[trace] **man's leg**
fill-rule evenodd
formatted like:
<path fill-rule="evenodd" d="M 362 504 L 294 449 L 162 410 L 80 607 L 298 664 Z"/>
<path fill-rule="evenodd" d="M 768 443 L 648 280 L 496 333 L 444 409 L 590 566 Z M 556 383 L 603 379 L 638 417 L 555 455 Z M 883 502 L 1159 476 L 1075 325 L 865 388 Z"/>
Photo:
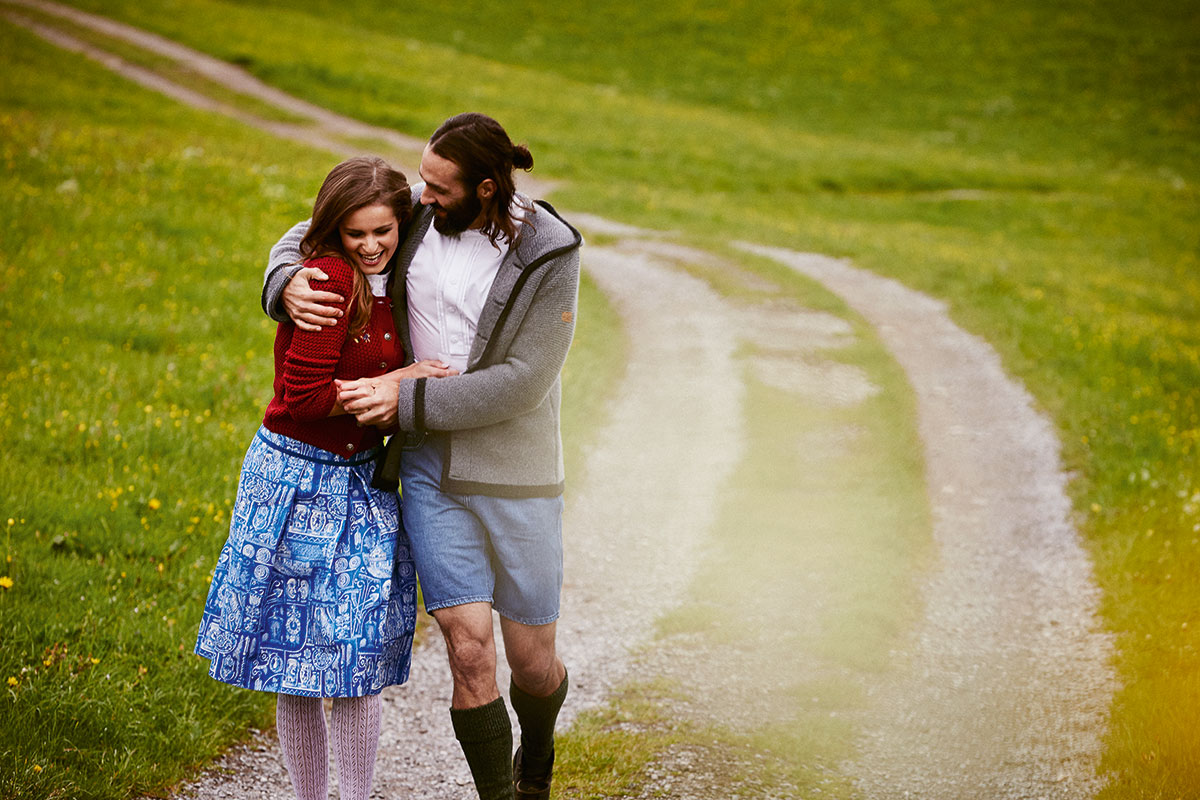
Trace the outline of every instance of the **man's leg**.
<path fill-rule="evenodd" d="M 483 602 L 475 602 L 438 609 L 432 612 L 441 629 L 446 645 L 453 681 L 452 707 L 460 709 L 477 707 L 492 701 L 500 696 L 496 679 L 496 657 L 491 604 Z"/>
<path fill-rule="evenodd" d="M 444 437 L 431 435 L 424 446 L 414 451 L 406 451 L 401 463 L 402 515 L 410 540 L 427 610 L 435 617 L 446 641 L 454 688 L 450 712 L 454 730 L 466 757 L 481 799 L 513 798 L 511 762 L 512 732 L 507 711 L 495 682 L 496 657 L 492 629 L 492 604 L 494 577 L 489 560 L 488 533 L 475 513 L 464 505 L 463 498 L 440 491 Z"/>
<path fill-rule="evenodd" d="M 566 669 L 556 653 L 556 622 L 540 625 L 525 625 L 503 616 L 499 617 L 508 662 L 512 670 L 514 683 L 525 692 L 538 697 L 548 696 L 558 688 L 566 676 Z"/>
<path fill-rule="evenodd" d="M 518 800 L 545 800 L 549 795 L 554 759 L 554 727 L 568 689 L 566 668 L 556 654 L 555 643 L 556 623 L 535 626 L 525 625 L 501 616 L 501 629 L 508 661 L 512 671 L 511 700 L 521 728 L 521 743 L 513 762 L 515 793 Z"/>
<path fill-rule="evenodd" d="M 513 739 L 508 713 L 496 682 L 496 656 L 492 630 L 492 609 L 489 603 L 475 602 L 435 610 L 433 614 L 444 635 L 453 682 L 451 714 L 454 731 L 466 758 L 481 800 L 512 800 L 514 791 L 511 758 Z"/>

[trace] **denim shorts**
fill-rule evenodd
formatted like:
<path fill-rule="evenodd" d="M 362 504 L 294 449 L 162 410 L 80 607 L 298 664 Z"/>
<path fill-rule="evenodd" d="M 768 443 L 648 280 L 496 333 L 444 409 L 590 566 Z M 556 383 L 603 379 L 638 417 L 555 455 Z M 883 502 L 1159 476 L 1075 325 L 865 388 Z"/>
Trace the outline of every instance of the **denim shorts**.
<path fill-rule="evenodd" d="M 500 615 L 524 625 L 545 625 L 557 619 L 563 575 L 562 534 L 563 497 L 505 498 L 474 494 L 450 494 L 440 490 L 445 436 L 431 435 L 419 449 L 404 452 L 401 463 L 401 516 L 409 537 L 427 612 L 472 602 L 489 602 Z"/>

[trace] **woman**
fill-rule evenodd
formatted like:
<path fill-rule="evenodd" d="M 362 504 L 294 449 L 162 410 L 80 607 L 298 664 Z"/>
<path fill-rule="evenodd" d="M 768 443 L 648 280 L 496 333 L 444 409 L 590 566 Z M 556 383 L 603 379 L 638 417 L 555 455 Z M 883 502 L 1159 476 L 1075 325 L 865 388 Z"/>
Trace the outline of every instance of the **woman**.
<path fill-rule="evenodd" d="M 277 727 L 284 758 L 299 800 L 325 800 L 327 748 L 322 698 L 333 698 L 330 728 L 343 800 L 365 800 L 369 796 L 380 724 L 380 689 L 407 680 L 415 618 L 415 573 L 407 539 L 400 526 L 396 493 L 370 488 L 384 431 L 360 426 L 338 404 L 334 381 L 380 375 L 402 366 L 404 355 L 393 324 L 385 271 L 411 213 L 411 194 L 404 176 L 377 158 L 353 158 L 338 165 L 327 176 L 316 199 L 311 225 L 300 247 L 306 264 L 329 275 L 326 288 L 347 298 L 337 324 L 312 333 L 283 322 L 276 333 L 274 395 L 244 460 L 228 538 L 215 568 L 195 651 L 210 660 L 211 677 L 234 685 L 277 693 Z M 400 370 L 408 377 L 443 377 L 454 372 L 429 360 Z"/>

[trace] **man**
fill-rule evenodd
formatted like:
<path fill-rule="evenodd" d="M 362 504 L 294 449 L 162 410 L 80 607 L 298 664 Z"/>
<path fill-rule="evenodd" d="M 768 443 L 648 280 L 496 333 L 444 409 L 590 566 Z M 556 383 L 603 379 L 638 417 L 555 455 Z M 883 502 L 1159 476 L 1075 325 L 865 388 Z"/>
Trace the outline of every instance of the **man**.
<path fill-rule="evenodd" d="M 401 479 L 404 523 L 412 544 L 427 611 L 435 617 L 445 638 L 453 681 L 452 722 L 481 798 L 548 798 L 554 758 L 554 725 L 568 687 L 567 672 L 554 647 L 562 574 L 561 516 L 564 475 L 559 421 L 560 375 L 573 334 L 578 292 L 580 234 L 543 201 L 533 202 L 515 192 L 512 170 L 532 168 L 532 156 L 523 145 L 514 146 L 499 122 L 472 112 L 449 119 L 434 133 L 422 155 L 413 224 L 393 260 L 391 294 L 397 330 L 403 341 L 406 361 L 437 360 L 462 374 L 440 379 L 401 380 L 391 375 L 339 384 L 339 402 L 363 424 L 398 426 L 375 480 Z M 290 317 L 300 326 L 332 324 L 337 310 L 323 304 L 337 296 L 309 289 L 308 280 L 324 278 L 318 271 L 298 269 L 298 244 L 307 226 L 301 222 L 273 248 L 263 295 L 264 307 L 277 321 Z M 513 757 L 511 724 L 496 679 L 492 610 L 498 611 L 511 675 L 510 696 L 521 729 L 520 746 Z"/>

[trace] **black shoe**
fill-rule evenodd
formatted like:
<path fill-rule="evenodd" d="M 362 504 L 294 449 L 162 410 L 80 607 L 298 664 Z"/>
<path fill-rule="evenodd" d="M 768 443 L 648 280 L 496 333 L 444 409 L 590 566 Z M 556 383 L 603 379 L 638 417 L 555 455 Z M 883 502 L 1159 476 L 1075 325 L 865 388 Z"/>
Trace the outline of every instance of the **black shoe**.
<path fill-rule="evenodd" d="M 514 787 L 517 800 L 549 800 L 554 758 L 553 751 L 549 760 L 542 769 L 536 772 L 526 770 L 523 761 L 522 747 L 518 747 L 513 764 Z"/>

